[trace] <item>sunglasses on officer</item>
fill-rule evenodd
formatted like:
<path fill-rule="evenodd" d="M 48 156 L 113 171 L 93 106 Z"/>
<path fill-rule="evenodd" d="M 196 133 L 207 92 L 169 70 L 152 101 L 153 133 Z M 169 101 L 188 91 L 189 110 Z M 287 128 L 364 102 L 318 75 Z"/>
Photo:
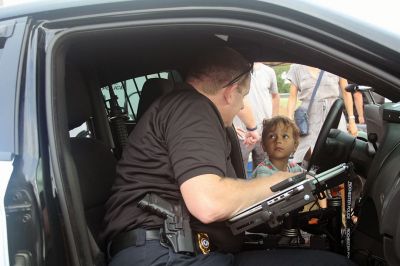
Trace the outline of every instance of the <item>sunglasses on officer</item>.
<path fill-rule="evenodd" d="M 254 62 L 252 62 L 249 67 L 250 68 L 248 68 L 243 72 L 238 75 L 229 82 L 224 86 L 222 87 L 225 88 L 232 85 L 236 83 L 244 76 L 249 73 L 253 74 L 253 70 Z"/>

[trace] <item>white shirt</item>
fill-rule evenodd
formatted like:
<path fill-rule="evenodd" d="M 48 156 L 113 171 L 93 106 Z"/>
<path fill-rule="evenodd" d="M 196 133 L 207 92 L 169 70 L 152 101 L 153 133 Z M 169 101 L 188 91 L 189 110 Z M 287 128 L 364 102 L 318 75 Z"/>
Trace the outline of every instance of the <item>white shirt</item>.
<path fill-rule="evenodd" d="M 262 123 L 264 119 L 272 118 L 272 99 L 271 94 L 278 93 L 278 89 L 276 76 L 275 72 L 271 67 L 267 66 L 262 63 L 255 63 L 254 66 L 253 73 L 251 77 L 250 89 L 249 93 L 247 97 L 251 105 L 255 119 L 258 129 L 259 134 L 263 133 L 262 132 Z M 245 131 L 246 127 L 242 121 L 236 116 L 233 122 L 235 127 L 241 129 Z"/>

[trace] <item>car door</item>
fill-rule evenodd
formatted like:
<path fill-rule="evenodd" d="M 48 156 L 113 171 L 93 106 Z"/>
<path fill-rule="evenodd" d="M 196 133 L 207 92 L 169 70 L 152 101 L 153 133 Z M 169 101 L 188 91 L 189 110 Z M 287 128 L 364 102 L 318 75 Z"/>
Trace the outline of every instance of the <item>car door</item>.
<path fill-rule="evenodd" d="M 57 197 L 49 174 L 49 167 L 46 163 L 47 151 L 46 143 L 39 140 L 45 137 L 40 125 L 43 121 L 39 114 L 42 107 L 41 100 L 38 94 L 42 77 L 38 63 L 43 57 L 42 49 L 38 48 L 42 45 L 34 20 L 29 17 L 23 17 L 0 21 L 0 110 L 1 114 L 0 119 L 1 128 L 0 133 L 0 195 L 1 199 L 0 210 L 0 265 L 43 265 L 45 260 L 51 265 L 60 260 L 62 265 L 66 262 L 59 216 L 55 198 Z"/>
<path fill-rule="evenodd" d="M 25 52 L 25 39 L 28 22 L 28 17 L 1 21 L 0 24 L 0 90 L 1 94 L 0 101 L 0 123 L 1 127 L 0 134 L 0 195 L 1 199 L 0 210 L 0 239 L 3 244 L 0 249 L 0 258 L 1 264 L 6 265 L 13 263 L 30 261 L 32 256 L 28 255 L 35 252 L 27 248 L 30 242 L 27 237 L 21 240 L 20 233 L 25 231 L 32 223 L 32 193 L 15 185 L 21 172 L 21 147 L 18 142 L 20 130 L 18 117 L 19 119 L 21 113 L 19 99 L 21 84 L 21 79 Z"/>

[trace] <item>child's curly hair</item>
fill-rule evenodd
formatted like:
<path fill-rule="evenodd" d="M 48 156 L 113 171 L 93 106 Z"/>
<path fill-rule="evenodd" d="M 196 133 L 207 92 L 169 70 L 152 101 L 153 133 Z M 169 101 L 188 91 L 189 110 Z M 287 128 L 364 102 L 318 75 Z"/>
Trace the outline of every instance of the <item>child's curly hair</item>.
<path fill-rule="evenodd" d="M 279 116 L 279 115 L 272 118 L 263 120 L 262 142 L 263 144 L 267 142 L 268 133 L 276 128 L 276 126 L 280 123 L 284 124 L 285 129 L 290 128 L 292 128 L 293 134 L 293 138 L 296 144 L 298 144 L 300 136 L 300 132 L 297 126 L 293 120 L 285 116 Z"/>

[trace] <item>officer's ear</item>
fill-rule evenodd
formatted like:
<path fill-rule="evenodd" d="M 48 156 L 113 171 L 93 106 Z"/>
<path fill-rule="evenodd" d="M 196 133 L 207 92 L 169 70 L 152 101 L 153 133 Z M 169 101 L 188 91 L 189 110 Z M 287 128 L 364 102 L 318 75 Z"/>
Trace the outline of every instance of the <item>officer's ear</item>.
<path fill-rule="evenodd" d="M 230 85 L 224 88 L 223 89 L 223 96 L 227 104 L 231 104 L 233 102 L 234 98 L 234 94 L 235 92 L 238 88 L 238 84 L 235 83 L 235 84 Z"/>

